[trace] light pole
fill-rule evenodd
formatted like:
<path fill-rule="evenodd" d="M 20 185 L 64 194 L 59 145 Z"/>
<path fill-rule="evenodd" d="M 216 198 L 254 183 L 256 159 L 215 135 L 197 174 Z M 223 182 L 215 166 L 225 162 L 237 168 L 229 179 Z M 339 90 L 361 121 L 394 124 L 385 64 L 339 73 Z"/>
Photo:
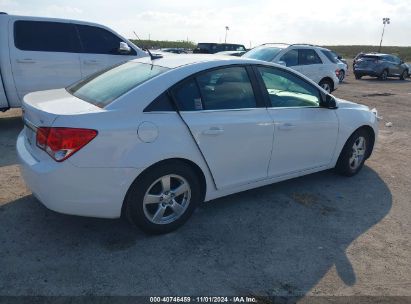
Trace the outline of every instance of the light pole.
<path fill-rule="evenodd" d="M 379 54 L 381 51 L 381 47 L 384 33 L 386 24 L 390 24 L 390 18 L 383 18 L 383 29 L 381 38 L 379 48 L 379 52 L 378 50 Z"/>
<path fill-rule="evenodd" d="M 227 41 L 227 35 L 229 28 L 228 26 L 225 26 L 225 31 L 226 29 L 225 36 L 225 44 Z"/>

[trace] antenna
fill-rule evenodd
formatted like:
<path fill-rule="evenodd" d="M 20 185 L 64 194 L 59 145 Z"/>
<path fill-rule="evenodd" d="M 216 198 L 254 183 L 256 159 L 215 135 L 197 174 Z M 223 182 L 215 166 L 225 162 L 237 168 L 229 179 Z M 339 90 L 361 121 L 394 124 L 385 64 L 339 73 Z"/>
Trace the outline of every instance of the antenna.
<path fill-rule="evenodd" d="M 153 60 L 163 58 L 163 56 L 158 54 L 155 54 L 153 55 L 148 48 L 144 48 L 142 47 L 143 50 L 147 51 L 147 52 L 149 55 L 152 62 Z M 140 42 L 142 42 L 138 35 L 137 35 L 135 31 L 133 31 L 134 34 Z"/>

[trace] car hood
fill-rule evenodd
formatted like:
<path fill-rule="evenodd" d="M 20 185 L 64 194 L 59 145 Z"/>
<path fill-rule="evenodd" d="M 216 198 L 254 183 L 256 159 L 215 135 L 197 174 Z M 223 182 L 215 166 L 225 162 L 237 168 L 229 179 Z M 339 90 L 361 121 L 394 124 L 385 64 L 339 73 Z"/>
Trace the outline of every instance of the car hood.
<path fill-rule="evenodd" d="M 353 109 L 370 110 L 368 106 L 360 104 L 359 104 L 349 101 L 342 99 L 336 98 L 338 105 L 339 108 L 349 109 Z"/>

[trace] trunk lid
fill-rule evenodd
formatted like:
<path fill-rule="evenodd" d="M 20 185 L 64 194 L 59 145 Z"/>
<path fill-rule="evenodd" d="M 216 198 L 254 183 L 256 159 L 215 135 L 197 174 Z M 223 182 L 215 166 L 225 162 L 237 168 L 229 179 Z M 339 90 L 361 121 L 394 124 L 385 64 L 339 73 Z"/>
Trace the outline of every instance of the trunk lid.
<path fill-rule="evenodd" d="M 40 160 L 46 158 L 51 159 L 45 152 L 36 146 L 36 133 L 38 127 L 51 127 L 55 121 L 59 116 L 90 113 L 97 112 L 104 112 L 104 110 L 72 95 L 64 89 L 55 89 L 57 90 L 52 90 L 30 93 L 24 97 L 22 109 L 23 111 L 23 116 L 25 137 L 25 143 L 27 148 L 36 159 Z"/>

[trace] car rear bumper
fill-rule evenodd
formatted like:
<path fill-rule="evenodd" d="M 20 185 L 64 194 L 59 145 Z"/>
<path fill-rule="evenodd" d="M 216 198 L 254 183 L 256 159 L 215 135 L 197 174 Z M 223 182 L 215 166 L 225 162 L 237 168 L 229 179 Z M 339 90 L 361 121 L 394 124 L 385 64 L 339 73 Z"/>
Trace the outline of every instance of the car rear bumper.
<path fill-rule="evenodd" d="M 50 162 L 40 161 L 35 159 L 26 147 L 25 141 L 24 130 L 19 136 L 17 142 L 17 152 L 20 162 L 20 166 L 24 181 L 37 199 L 48 208 L 54 211 L 66 214 L 95 217 L 108 218 L 120 218 L 122 205 L 127 191 L 129 187 L 138 175 L 142 171 L 134 168 L 80 168 L 73 165 L 67 160 L 61 163 L 55 162 L 50 158 Z"/>

